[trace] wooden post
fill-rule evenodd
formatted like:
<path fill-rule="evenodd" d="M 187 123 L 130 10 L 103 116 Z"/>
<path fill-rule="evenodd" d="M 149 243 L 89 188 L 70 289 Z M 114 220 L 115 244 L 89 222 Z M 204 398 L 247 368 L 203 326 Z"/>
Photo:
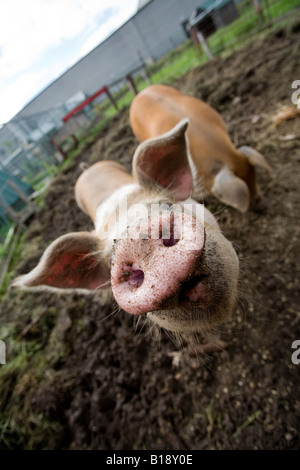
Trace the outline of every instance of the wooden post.
<path fill-rule="evenodd" d="M 109 90 L 107 86 L 105 88 L 105 92 L 113 106 L 114 106 L 117 111 L 118 109 L 118 107 L 116 102 Z"/>
<path fill-rule="evenodd" d="M 143 69 L 142 70 L 142 75 L 145 81 L 146 81 L 150 86 L 151 82 L 149 75 L 148 75 L 146 67 Z"/>
<path fill-rule="evenodd" d="M 196 33 L 197 39 L 198 37 L 199 42 L 203 48 L 209 60 L 213 59 L 213 55 L 207 43 L 203 34 L 199 31 L 197 31 Z"/>
<path fill-rule="evenodd" d="M 198 38 L 197 35 L 196 29 L 192 26 L 190 28 L 190 34 L 196 46 L 201 54 L 203 53 L 201 52 L 203 52 Z"/>
<path fill-rule="evenodd" d="M 272 16 L 270 10 L 269 0 L 265 0 L 265 8 L 267 21 L 267 25 L 269 28 L 272 24 Z"/>
<path fill-rule="evenodd" d="M 139 94 L 138 93 L 138 91 L 134 82 L 134 80 L 131 74 L 129 74 L 125 77 L 130 90 L 135 95 Z"/>
<path fill-rule="evenodd" d="M 79 142 L 79 141 L 75 135 L 73 134 L 71 134 L 70 137 L 72 138 L 75 148 L 78 148 Z"/>
<path fill-rule="evenodd" d="M 51 144 L 55 147 L 54 148 L 58 150 L 61 155 L 62 155 L 63 159 L 67 159 L 67 155 L 63 150 L 61 146 L 56 143 L 53 139 L 50 139 Z"/>
<path fill-rule="evenodd" d="M 21 199 L 29 205 L 32 209 L 37 210 L 37 207 L 35 203 L 30 200 L 27 196 L 13 181 L 9 180 L 7 180 L 7 184 L 19 195 Z"/>
<path fill-rule="evenodd" d="M 260 0 L 252 0 L 252 2 L 257 13 L 260 18 L 264 21 L 264 15 Z"/>
<path fill-rule="evenodd" d="M 4 211 L 8 216 L 11 219 L 18 225 L 25 229 L 26 229 L 26 227 L 22 221 L 21 218 L 19 218 L 17 213 L 10 207 L 6 204 L 5 200 L 3 199 L 1 195 L 0 196 L 0 207 L 2 207 Z"/>

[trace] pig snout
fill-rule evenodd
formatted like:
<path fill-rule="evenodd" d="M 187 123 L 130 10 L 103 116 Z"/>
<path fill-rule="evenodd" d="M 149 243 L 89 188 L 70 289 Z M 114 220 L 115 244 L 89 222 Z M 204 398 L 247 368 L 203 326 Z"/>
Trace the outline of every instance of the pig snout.
<path fill-rule="evenodd" d="M 128 313 L 139 315 L 158 310 L 170 299 L 176 303 L 185 302 L 201 303 L 206 298 L 201 277 L 195 270 L 204 247 L 205 241 L 205 235 L 204 226 L 195 218 L 191 215 L 182 213 L 161 214 L 157 216 L 141 220 L 133 226 L 129 226 L 126 232 L 116 244 L 111 269 L 111 283 L 114 296 L 120 307 Z"/>

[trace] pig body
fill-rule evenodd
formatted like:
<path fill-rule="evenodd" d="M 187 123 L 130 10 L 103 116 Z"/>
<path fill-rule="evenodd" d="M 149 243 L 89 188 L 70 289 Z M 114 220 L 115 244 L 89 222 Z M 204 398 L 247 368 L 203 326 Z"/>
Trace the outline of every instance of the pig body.
<path fill-rule="evenodd" d="M 230 139 L 224 121 L 216 111 L 203 101 L 183 94 L 173 88 L 162 85 L 152 85 L 147 88 L 137 95 L 131 104 L 130 113 L 130 120 L 132 129 L 137 139 L 141 142 L 159 135 L 168 131 L 184 118 L 188 118 L 190 122 L 187 135 L 191 158 L 191 165 L 194 183 L 193 198 L 203 201 L 203 196 L 207 193 L 212 193 L 223 202 L 230 205 L 242 212 L 246 212 L 252 203 L 253 206 L 260 196 L 255 174 L 255 166 L 260 166 L 264 168 L 271 174 L 271 170 L 263 156 L 251 148 L 246 146 L 236 149 Z"/>
<path fill-rule="evenodd" d="M 16 280 L 14 285 L 27 288 L 59 289 L 80 289 L 84 292 L 111 287 L 116 301 L 123 310 L 134 315 L 147 315 L 150 320 L 164 328 L 178 332 L 197 332 L 219 323 L 231 313 L 236 300 L 238 272 L 238 260 L 232 245 L 222 234 L 215 218 L 200 204 L 190 198 L 192 191 L 192 179 L 185 136 L 188 121 L 184 120 L 168 133 L 139 145 L 133 159 L 134 177 L 126 172 L 123 166 L 114 162 L 102 161 L 95 164 L 82 173 L 75 186 L 75 195 L 78 206 L 88 214 L 94 222 L 95 228 L 93 232 L 70 233 L 59 238 L 48 247 L 36 268 Z M 168 166 L 171 155 L 173 164 Z"/>

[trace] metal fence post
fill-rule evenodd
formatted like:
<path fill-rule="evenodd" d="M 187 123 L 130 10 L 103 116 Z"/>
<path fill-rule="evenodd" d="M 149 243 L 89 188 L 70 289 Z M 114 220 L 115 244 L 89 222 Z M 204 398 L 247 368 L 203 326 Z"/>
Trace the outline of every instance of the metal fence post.
<path fill-rule="evenodd" d="M 134 82 L 134 80 L 131 74 L 129 74 L 125 77 L 130 90 L 135 95 L 139 94 L 138 93 L 138 91 Z"/>
<path fill-rule="evenodd" d="M 213 55 L 207 43 L 203 34 L 199 31 L 196 32 L 197 37 L 205 52 L 209 60 L 211 60 L 213 59 Z"/>
<path fill-rule="evenodd" d="M 21 218 L 19 218 L 17 213 L 10 207 L 8 206 L 0 194 L 0 206 L 8 216 L 10 218 L 18 225 L 22 227 L 24 229 L 26 229 L 26 227 Z"/>
<path fill-rule="evenodd" d="M 13 181 L 9 180 L 7 180 L 7 184 L 19 195 L 21 199 L 25 202 L 34 210 L 38 209 L 37 208 L 36 204 L 31 201 L 27 196 Z"/>

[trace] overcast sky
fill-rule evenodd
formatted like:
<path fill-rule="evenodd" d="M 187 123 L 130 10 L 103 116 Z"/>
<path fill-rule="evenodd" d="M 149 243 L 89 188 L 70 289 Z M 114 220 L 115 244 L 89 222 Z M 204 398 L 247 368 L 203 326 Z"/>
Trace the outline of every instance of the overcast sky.
<path fill-rule="evenodd" d="M 137 11 L 138 0 L 0 0 L 0 124 L 8 121 L 27 103 L 44 88 L 72 65 L 94 48 Z"/>

